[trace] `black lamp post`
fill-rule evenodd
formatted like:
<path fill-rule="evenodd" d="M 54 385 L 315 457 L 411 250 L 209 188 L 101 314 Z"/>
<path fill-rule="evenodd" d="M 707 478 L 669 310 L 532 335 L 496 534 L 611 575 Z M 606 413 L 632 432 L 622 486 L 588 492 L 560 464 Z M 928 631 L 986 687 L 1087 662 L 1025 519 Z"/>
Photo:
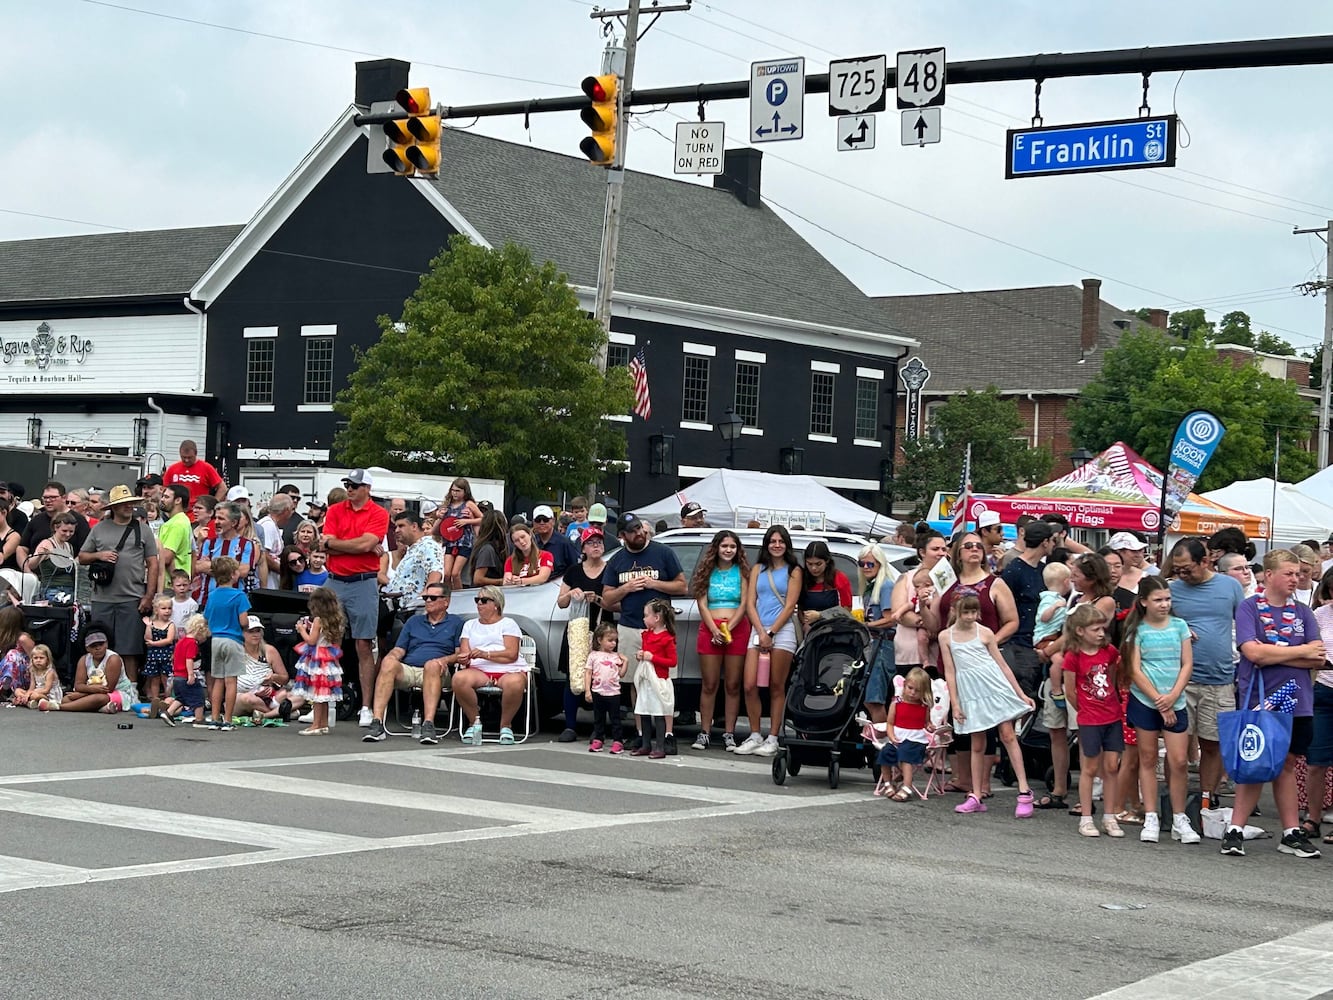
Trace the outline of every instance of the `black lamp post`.
<path fill-rule="evenodd" d="M 1087 449 L 1080 447 L 1074 451 L 1069 455 L 1073 469 L 1078 469 L 1083 467 L 1096 456 Z"/>
<path fill-rule="evenodd" d="M 725 408 L 723 417 L 718 424 L 718 430 L 722 438 L 728 445 L 728 464 L 734 468 L 734 461 L 735 441 L 740 436 L 745 421 L 735 413 L 732 405 Z"/>

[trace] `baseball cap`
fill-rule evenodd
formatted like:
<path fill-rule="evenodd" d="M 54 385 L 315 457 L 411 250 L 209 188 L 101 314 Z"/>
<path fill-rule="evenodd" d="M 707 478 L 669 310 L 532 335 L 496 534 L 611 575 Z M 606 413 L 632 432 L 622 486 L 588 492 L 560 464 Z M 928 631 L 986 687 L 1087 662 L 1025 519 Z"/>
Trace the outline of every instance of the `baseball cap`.
<path fill-rule="evenodd" d="M 604 524 L 608 518 L 607 509 L 603 503 L 595 503 L 588 509 L 588 519 L 590 523 L 595 523 Z"/>
<path fill-rule="evenodd" d="M 700 504 L 692 501 L 687 503 L 681 508 L 680 515 L 681 519 L 702 515 L 707 513 L 706 509 Z"/>
<path fill-rule="evenodd" d="M 532 512 L 532 517 L 534 521 L 540 518 L 554 519 L 554 511 L 549 505 L 537 505 Z"/>
<path fill-rule="evenodd" d="M 1133 534 L 1127 531 L 1123 531 L 1112 534 L 1108 544 L 1110 548 L 1117 550 L 1127 549 L 1132 550 L 1141 550 L 1147 548 L 1147 544 Z"/>
<path fill-rule="evenodd" d="M 585 544 L 591 539 L 597 539 L 604 540 L 604 534 L 600 527 L 591 526 L 580 531 L 580 545 Z"/>
<path fill-rule="evenodd" d="M 999 514 L 993 511 L 985 511 L 980 514 L 977 519 L 977 525 L 978 529 L 999 525 L 1001 521 Z"/>
<path fill-rule="evenodd" d="M 439 508 L 439 504 L 431 500 L 422 500 L 420 504 L 420 513 L 423 517 L 436 512 Z"/>
<path fill-rule="evenodd" d="M 1035 548 L 1054 536 L 1052 524 L 1042 521 L 1032 521 L 1024 529 L 1024 538 L 1027 548 Z"/>
<path fill-rule="evenodd" d="M 247 621 L 245 631 L 258 630 L 264 629 L 264 626 L 260 618 L 254 615 L 249 615 Z"/>
<path fill-rule="evenodd" d="M 618 533 L 623 535 L 632 533 L 645 523 L 636 515 L 631 513 L 623 516 L 618 527 Z"/>
<path fill-rule="evenodd" d="M 157 473 L 151 473 L 146 475 L 137 481 L 136 488 L 141 491 L 144 489 L 163 485 L 163 480 L 161 475 Z"/>
<path fill-rule="evenodd" d="M 358 486 L 373 487 L 373 477 L 366 469 L 354 469 L 344 476 L 342 481 L 345 485 Z"/>
<path fill-rule="evenodd" d="M 226 499 L 230 502 L 241 500 L 249 500 L 251 497 L 249 490 L 243 485 L 238 485 L 230 488 L 227 493 Z"/>

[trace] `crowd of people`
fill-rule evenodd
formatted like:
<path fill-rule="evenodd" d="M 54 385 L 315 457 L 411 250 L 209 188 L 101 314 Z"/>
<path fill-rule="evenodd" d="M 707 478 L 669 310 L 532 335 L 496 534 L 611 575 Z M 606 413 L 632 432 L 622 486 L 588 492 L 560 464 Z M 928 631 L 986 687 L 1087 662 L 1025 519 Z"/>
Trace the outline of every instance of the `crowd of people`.
<path fill-rule="evenodd" d="M 45 483 L 38 508 L 24 509 L 22 485 L 0 482 L 0 570 L 10 605 L 0 610 L 0 700 L 39 711 L 116 713 L 140 706 L 169 725 L 190 724 L 217 730 L 303 723 L 302 736 L 326 735 L 338 703 L 355 695 L 367 742 L 386 738 L 385 717 L 395 689 L 420 689 L 425 712 L 415 733 L 423 744 L 439 742 L 435 719 L 446 690 L 462 712 L 464 744 L 483 741 L 480 691 L 499 695 L 498 743 L 514 744 L 513 721 L 528 688 L 521 630 L 504 612 L 507 591 L 559 581 L 558 606 L 569 609 L 570 669 L 561 742 L 574 742 L 579 707 L 594 711 L 589 750 L 660 758 L 676 753 L 674 683 L 679 661 L 675 601 L 697 603 L 701 725 L 691 750 L 711 749 L 720 689 L 723 750 L 774 757 L 784 742 L 785 693 L 802 634 L 831 608 L 854 609 L 872 636 L 863 706 L 881 770 L 876 795 L 902 802 L 943 728 L 926 713 L 932 683 L 945 682 L 953 750 L 944 791 L 960 795 L 959 814 L 986 813 L 1000 752 L 1019 789 L 1015 816 L 1060 809 L 1076 817 L 1079 836 L 1120 838 L 1133 825 L 1142 841 L 1201 842 L 1189 807 L 1190 773 L 1197 770 L 1201 810 L 1220 810 L 1224 793 L 1234 796 L 1220 851 L 1238 857 L 1261 787 L 1226 779 L 1219 717 L 1286 684 L 1294 714 L 1287 762 L 1273 783 L 1283 854 L 1318 858 L 1333 764 L 1333 674 L 1324 643 L 1333 641 L 1333 539 L 1269 551 L 1257 565 L 1254 547 L 1237 528 L 1179 541 L 1155 563 L 1142 536 L 1122 530 L 1096 551 L 1072 539 L 1063 516 L 1020 517 L 1013 546 L 994 513 L 950 540 L 924 525 L 902 525 L 893 539 L 917 553 L 900 573 L 873 541 L 858 553 L 856 591 L 823 540 L 796 551 L 785 526 L 765 528 L 752 564 L 736 531 L 716 531 L 688 580 L 672 548 L 653 541 L 650 525 L 631 514 L 609 524 L 606 507 L 576 497 L 562 516 L 544 504 L 512 522 L 458 478 L 439 503 L 375 502 L 371 472 L 353 469 L 325 500 L 284 485 L 255 513 L 245 487 L 229 487 L 188 440 L 165 472 L 102 492 Z M 66 684 L 51 646 L 32 640 L 19 603 L 71 603 L 87 612 Z M 267 585 L 308 595 L 291 668 L 270 641 L 248 595 Z M 1052 781 L 1042 795 L 1033 791 L 1017 730 L 1035 721 L 1049 734 Z M 474 619 L 449 614 L 450 598 L 466 582 L 476 587 Z M 706 510 L 687 503 L 681 523 L 703 528 Z M 619 705 L 626 690 L 633 708 L 633 735 L 622 726 Z M 1078 761 L 1078 800 L 1069 802 L 1072 760 Z M 760 692 L 768 689 L 770 729 L 764 734 Z"/>

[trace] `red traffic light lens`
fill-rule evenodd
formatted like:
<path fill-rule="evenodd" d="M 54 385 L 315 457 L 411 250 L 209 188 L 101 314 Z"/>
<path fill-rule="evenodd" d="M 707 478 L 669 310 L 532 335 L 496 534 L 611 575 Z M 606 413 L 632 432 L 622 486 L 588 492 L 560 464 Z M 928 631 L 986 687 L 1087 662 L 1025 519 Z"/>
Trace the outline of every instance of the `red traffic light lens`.
<path fill-rule="evenodd" d="M 424 111 L 425 108 L 418 99 L 415 91 L 411 89 L 403 89 L 398 92 L 396 96 L 396 103 L 410 114 L 418 114 Z"/>
<path fill-rule="evenodd" d="M 596 102 L 605 102 L 608 98 L 606 91 L 599 81 L 592 85 L 590 96 Z"/>

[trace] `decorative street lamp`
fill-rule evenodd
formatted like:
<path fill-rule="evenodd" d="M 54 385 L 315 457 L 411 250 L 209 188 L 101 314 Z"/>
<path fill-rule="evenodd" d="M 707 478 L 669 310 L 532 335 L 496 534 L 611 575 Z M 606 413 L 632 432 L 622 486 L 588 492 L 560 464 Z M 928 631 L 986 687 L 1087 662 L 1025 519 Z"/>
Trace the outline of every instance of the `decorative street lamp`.
<path fill-rule="evenodd" d="M 718 424 L 718 429 L 723 441 L 728 444 L 728 464 L 734 468 L 734 460 L 735 442 L 740 435 L 744 424 L 743 418 L 736 414 L 732 406 L 727 406 L 724 412 L 724 416 Z"/>
<path fill-rule="evenodd" d="M 1080 447 L 1074 451 L 1069 456 L 1074 469 L 1078 469 L 1083 467 L 1095 457 L 1094 453 L 1085 448 Z"/>

